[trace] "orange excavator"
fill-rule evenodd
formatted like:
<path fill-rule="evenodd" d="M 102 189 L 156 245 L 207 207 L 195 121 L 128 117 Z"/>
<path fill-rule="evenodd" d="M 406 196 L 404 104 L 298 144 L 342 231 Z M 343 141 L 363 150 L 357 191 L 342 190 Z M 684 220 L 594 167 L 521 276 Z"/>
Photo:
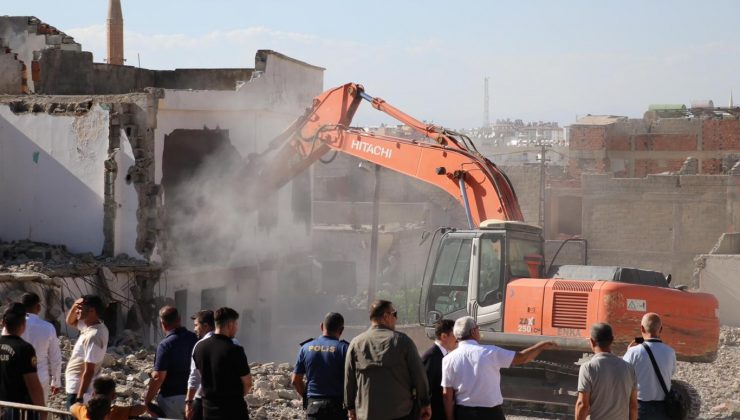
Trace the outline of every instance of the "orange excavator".
<path fill-rule="evenodd" d="M 447 192 L 463 206 L 468 222 L 468 229 L 440 228 L 434 233 L 420 298 L 420 323 L 428 329 L 441 317 L 453 319 L 466 315 L 474 316 L 481 328 L 483 342 L 513 349 L 525 348 L 541 340 L 554 340 L 559 350 L 544 352 L 542 361 L 509 371 L 502 383 L 505 398 L 517 408 L 546 403 L 546 410 L 572 411 L 579 360 L 591 351 L 587 340 L 591 324 L 604 321 L 612 325 L 615 335 L 614 350 L 620 354 L 639 333 L 641 317 L 647 312 L 661 313 L 664 324 L 663 338 L 675 349 L 679 360 L 711 363 L 716 357 L 719 335 L 718 302 L 712 295 L 669 286 L 670 279 L 657 272 L 624 267 L 562 266 L 546 270 L 543 249 L 543 235 L 540 227 L 525 223 L 512 184 L 504 173 L 480 153 L 466 136 L 413 118 L 380 99 L 368 95 L 360 84 L 349 83 L 318 95 L 307 112 L 270 143 L 268 149 L 244 169 L 262 180 L 246 197 L 262 197 L 275 191 L 328 152 L 337 151 L 429 183 Z M 368 101 L 376 108 L 424 135 L 425 140 L 421 141 L 371 134 L 349 126 L 361 101 Z M 698 395 L 690 385 L 674 380 L 674 386 L 682 391 L 691 403 L 690 412 L 699 413 Z"/>

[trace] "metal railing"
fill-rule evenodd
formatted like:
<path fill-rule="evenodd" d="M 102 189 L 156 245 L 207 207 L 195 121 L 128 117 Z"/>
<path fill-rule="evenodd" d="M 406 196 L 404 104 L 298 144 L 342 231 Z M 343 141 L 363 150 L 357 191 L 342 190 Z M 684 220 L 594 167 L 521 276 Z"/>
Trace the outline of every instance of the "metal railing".
<path fill-rule="evenodd" d="M 4 401 L 0 401 L 0 420 L 75 420 L 75 418 L 70 412 L 44 407 L 32 405 L 9 402 Z"/>

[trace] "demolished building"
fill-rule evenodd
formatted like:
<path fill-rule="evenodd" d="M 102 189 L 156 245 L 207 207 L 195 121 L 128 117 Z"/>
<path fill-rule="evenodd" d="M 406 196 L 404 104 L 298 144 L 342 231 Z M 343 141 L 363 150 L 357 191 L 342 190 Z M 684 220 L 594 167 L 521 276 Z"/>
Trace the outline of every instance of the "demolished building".
<path fill-rule="evenodd" d="M 0 250 L 0 276 L 4 285 L 29 281 L 56 288 L 55 300 L 68 287 L 74 295 L 110 287 L 112 302 L 124 295 L 132 307 L 145 301 L 149 311 L 144 322 L 152 322 L 151 308 L 166 301 L 175 302 L 184 315 L 203 308 L 230 305 L 241 311 L 250 308 L 243 322 L 245 336 L 252 328 L 269 326 L 276 317 L 274 299 L 279 286 L 270 286 L 287 271 L 310 265 L 310 217 L 312 186 L 309 172 L 290 183 L 252 213 L 239 213 L 237 207 L 226 213 L 232 220 L 204 220 L 199 230 L 188 230 L 197 223 L 188 212 L 208 202 L 184 202 L 191 180 L 209 168 L 219 168 L 208 181 L 210 186 L 237 169 L 243 158 L 262 151 L 270 140 L 299 116 L 323 88 L 323 69 L 268 50 L 257 51 L 254 68 L 151 70 L 135 67 L 93 62 L 92 54 L 84 51 L 71 37 L 34 17 L 5 17 L 0 17 L 0 239 L 6 244 Z M 214 236 L 207 247 L 192 247 L 192 235 L 237 221 L 228 243 L 214 250 Z M 54 248 L 68 264 L 63 273 L 45 262 Z M 181 256 L 206 255 L 195 265 L 183 264 Z M 28 262 L 41 261 L 39 272 L 29 275 Z M 117 314 L 119 326 L 125 329 L 128 309 Z M 109 273 L 121 278 L 122 284 L 111 285 Z M 267 251 L 281 246 L 280 258 Z M 84 267 L 75 262 L 84 257 L 91 265 Z M 62 307 L 47 316 L 53 318 L 66 309 Z M 28 249 L 38 249 L 44 255 L 28 254 Z M 249 236 L 251 247 L 244 244 L 242 236 Z M 253 356 L 259 359 L 261 349 L 253 349 Z M 133 295 L 132 288 L 148 295 Z M 210 198 L 199 193 L 198 200 Z"/>

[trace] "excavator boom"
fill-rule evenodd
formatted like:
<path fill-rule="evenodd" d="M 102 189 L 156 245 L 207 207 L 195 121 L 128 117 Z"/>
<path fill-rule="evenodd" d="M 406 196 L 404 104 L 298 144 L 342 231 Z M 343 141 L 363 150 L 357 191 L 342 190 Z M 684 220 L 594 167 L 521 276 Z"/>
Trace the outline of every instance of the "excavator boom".
<path fill-rule="evenodd" d="M 260 156 L 258 174 L 261 181 L 251 199 L 256 200 L 277 190 L 328 152 L 335 151 L 369 161 L 378 165 L 426 182 L 441 188 L 460 202 L 465 209 L 470 229 L 479 226 L 481 222 L 490 219 L 522 221 L 523 217 L 513 188 L 507 177 L 489 160 L 480 154 L 466 137 L 440 127 L 425 124 L 409 116 L 378 98 L 374 98 L 366 93 L 361 85 L 349 83 L 327 91 L 315 98 L 312 107 L 284 132 L 270 143 L 267 151 Z M 363 100 L 371 102 L 373 106 L 411 127 L 429 138 L 428 142 L 371 134 L 349 126 L 358 107 Z M 254 169 L 247 165 L 245 175 L 249 176 Z M 271 158 L 265 159 L 266 154 L 273 154 Z"/>

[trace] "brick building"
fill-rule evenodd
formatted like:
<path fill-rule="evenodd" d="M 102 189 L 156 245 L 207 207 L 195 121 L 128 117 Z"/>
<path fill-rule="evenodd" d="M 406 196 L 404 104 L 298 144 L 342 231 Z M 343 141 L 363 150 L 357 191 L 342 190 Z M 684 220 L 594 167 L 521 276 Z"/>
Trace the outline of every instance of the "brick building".
<path fill-rule="evenodd" d="M 581 173 L 612 173 L 616 177 L 644 177 L 650 174 L 678 171 L 688 156 L 698 158 L 698 174 L 718 174 L 727 173 L 734 163 L 740 160 L 740 120 L 736 117 L 730 119 L 713 117 L 709 118 L 652 118 L 649 112 L 644 119 L 631 119 L 615 116 L 585 116 L 569 127 L 569 142 L 570 160 L 568 170 L 569 175 L 577 179 Z"/>

